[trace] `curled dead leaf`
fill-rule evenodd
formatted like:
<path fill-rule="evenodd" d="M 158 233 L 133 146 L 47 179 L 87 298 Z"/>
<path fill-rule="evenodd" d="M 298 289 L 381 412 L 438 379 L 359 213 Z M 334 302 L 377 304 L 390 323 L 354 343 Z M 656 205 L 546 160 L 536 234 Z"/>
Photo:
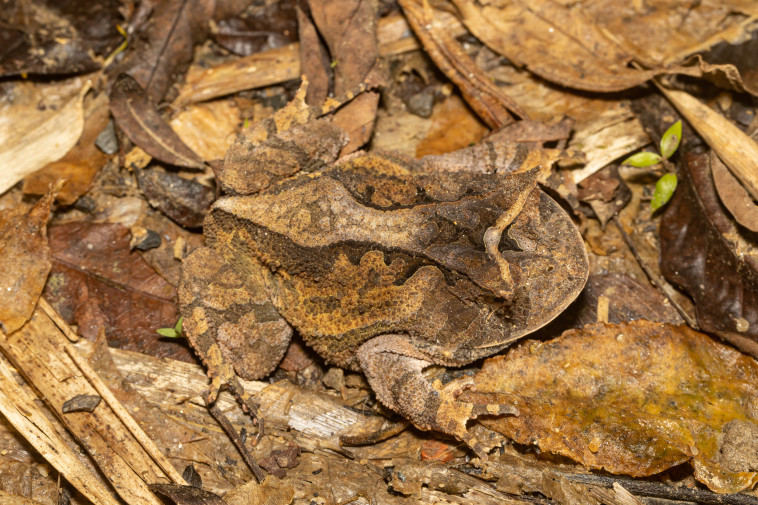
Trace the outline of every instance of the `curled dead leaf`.
<path fill-rule="evenodd" d="M 205 166 L 202 159 L 183 142 L 159 113 L 145 92 L 133 77 L 123 73 L 114 84 L 111 93 L 110 109 L 117 123 L 129 138 L 133 142 L 155 158 L 170 164 L 202 170 Z"/>
<path fill-rule="evenodd" d="M 722 203 L 729 211 L 738 223 L 753 232 L 758 232 L 758 207 L 747 191 L 727 168 L 713 151 L 710 154 L 710 165 L 712 170 L 714 183 Z"/>

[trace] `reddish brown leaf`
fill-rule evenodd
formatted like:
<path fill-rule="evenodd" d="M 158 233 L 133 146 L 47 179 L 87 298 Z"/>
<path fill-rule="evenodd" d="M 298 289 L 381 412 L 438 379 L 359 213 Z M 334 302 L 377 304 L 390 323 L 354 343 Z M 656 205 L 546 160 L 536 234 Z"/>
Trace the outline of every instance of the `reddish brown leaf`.
<path fill-rule="evenodd" d="M 744 464 L 735 469 L 726 453 L 735 450 L 734 444 L 725 441 L 725 435 L 734 431 L 735 421 L 758 429 L 754 405 L 758 398 L 758 362 L 685 326 L 677 327 L 642 320 L 618 325 L 593 324 L 580 330 L 571 330 L 551 342 L 526 341 L 508 354 L 487 360 L 481 372 L 475 376 L 476 393 L 464 393 L 487 401 L 516 405 L 520 415 L 482 421 L 488 426 L 521 443 L 538 445 L 541 449 L 570 457 L 589 467 L 636 476 L 648 476 L 689 460 L 694 467 L 696 478 L 716 492 L 733 494 L 758 482 L 757 470 Z"/>
<path fill-rule="evenodd" d="M 191 361 L 193 357 L 183 342 L 174 340 L 161 340 L 154 330 L 163 327 L 173 327 L 178 319 L 174 302 L 174 288 L 155 272 L 137 252 L 132 252 L 129 245 L 130 238 L 128 229 L 120 225 L 73 222 L 49 228 L 49 236 L 53 266 L 45 293 L 49 300 L 69 323 L 76 323 L 82 336 L 94 340 L 100 328 L 104 326 L 109 345 L 162 357 Z"/>
<path fill-rule="evenodd" d="M 472 0 L 455 0 L 455 4 L 461 14 L 463 22 L 472 33 L 495 51 L 507 57 L 517 65 L 526 66 L 530 71 L 547 80 L 560 85 L 582 90 L 606 92 L 623 90 L 639 85 L 654 76 L 657 72 L 638 70 L 626 67 L 630 60 L 628 53 L 591 20 L 580 6 L 567 6 L 551 0 L 542 0 L 486 3 L 481 5 Z"/>
<path fill-rule="evenodd" d="M 480 122 L 472 112 L 457 95 L 453 95 L 434 108 L 431 118 L 432 124 L 425 138 L 416 146 L 416 157 L 442 154 L 454 151 L 476 143 L 488 132 L 487 128 Z"/>
<path fill-rule="evenodd" d="M 716 193 L 709 168 L 707 154 L 689 154 L 681 171 L 679 184 L 662 217 L 660 230 L 661 242 L 661 271 L 668 280 L 681 286 L 695 301 L 698 322 L 705 331 L 724 332 L 723 336 L 745 351 L 758 357 L 758 263 L 755 246 L 749 235 L 741 234 L 720 202 Z"/>
<path fill-rule="evenodd" d="M 662 293 L 647 283 L 642 284 L 626 274 L 611 273 L 590 275 L 584 289 L 572 305 L 549 325 L 541 330 L 536 335 L 550 337 L 568 328 L 579 328 L 597 322 L 622 323 L 639 319 L 676 325 L 684 324 L 682 318 Z"/>
<path fill-rule="evenodd" d="M 6 333 L 10 333 L 21 327 L 30 317 L 42 292 L 51 267 L 50 254 L 46 233 L 46 228 L 50 212 L 50 207 L 63 181 L 57 184 L 30 209 L 22 208 L 7 209 L 0 214 L 0 255 L 3 259 L 0 263 L 0 328 Z"/>
<path fill-rule="evenodd" d="M 362 83 L 374 79 L 369 74 L 378 74 L 377 65 L 379 53 L 376 35 L 377 19 L 377 8 L 374 2 L 367 0 L 349 0 L 341 2 L 333 2 L 326 0 L 309 0 L 310 9 L 316 26 L 328 47 L 331 60 L 334 65 L 334 93 L 338 96 L 350 92 Z M 348 144 L 342 148 L 342 155 L 352 153 L 368 141 L 372 134 L 379 98 L 378 92 L 365 92 L 343 107 L 335 114 L 334 123 L 348 134 Z"/>
<path fill-rule="evenodd" d="M 181 140 L 157 111 L 155 107 L 144 91 L 134 79 L 123 73 L 114 84 L 111 94 L 110 110 L 119 126 L 123 129 L 129 138 L 133 142 L 155 158 L 170 164 L 203 170 L 204 162 Z"/>

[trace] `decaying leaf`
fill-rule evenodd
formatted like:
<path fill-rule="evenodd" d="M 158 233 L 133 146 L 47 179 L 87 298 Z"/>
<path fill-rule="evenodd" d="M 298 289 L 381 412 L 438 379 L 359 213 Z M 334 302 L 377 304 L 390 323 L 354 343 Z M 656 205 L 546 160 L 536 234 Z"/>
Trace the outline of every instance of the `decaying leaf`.
<path fill-rule="evenodd" d="M 154 9 L 147 23 L 137 27 L 137 36 L 134 40 L 133 49 L 126 62 L 127 72 L 144 91 L 146 97 L 154 103 L 160 102 L 173 82 L 176 75 L 181 74 L 188 65 L 192 57 L 194 45 L 205 39 L 208 29 L 208 24 L 213 17 L 216 2 L 201 0 L 189 2 L 181 0 L 168 0 L 154 4 Z"/>
<path fill-rule="evenodd" d="M 682 287 L 695 302 L 698 322 L 703 330 L 729 332 L 723 336 L 745 351 L 758 357 L 758 252 L 748 236 L 743 236 L 719 201 L 710 173 L 707 154 L 691 155 L 685 157 L 686 164 L 680 174 L 680 184 L 662 217 L 660 230 L 661 246 L 661 271 L 668 280 Z"/>
<path fill-rule="evenodd" d="M 30 209 L 20 208 L 6 210 L 0 214 L 0 255 L 3 259 L 0 263 L 0 326 L 5 333 L 10 333 L 21 327 L 30 317 L 42 292 L 51 267 L 50 254 L 46 232 L 52 202 L 64 182 L 60 181 Z"/>
<path fill-rule="evenodd" d="M 269 476 L 260 484 L 253 480 L 230 491 L 225 495 L 224 500 L 227 505 L 243 505 L 252 504 L 285 505 L 290 504 L 294 497 L 294 489 L 288 484 L 279 481 L 279 480 Z"/>
<path fill-rule="evenodd" d="M 109 345 L 164 357 L 192 361 L 192 355 L 184 345 L 171 339 L 162 342 L 154 331 L 158 328 L 175 326 L 177 318 L 174 302 L 174 288 L 153 270 L 138 253 L 131 251 L 129 229 L 117 224 L 97 224 L 82 222 L 74 222 L 51 227 L 49 232 L 53 265 L 45 295 L 69 324 L 76 322 L 80 335 L 95 340 L 100 328 L 105 328 Z"/>
<path fill-rule="evenodd" d="M 246 56 L 259 52 L 280 47 L 296 41 L 298 33 L 298 24 L 295 14 L 295 0 L 281 0 L 276 2 L 259 5 L 241 1 L 237 3 L 248 8 L 240 14 L 230 17 L 220 19 L 216 25 L 212 25 L 210 34 L 217 43 L 237 55 Z"/>
<path fill-rule="evenodd" d="M 0 168 L 0 193 L 4 192 L 31 173 L 62 157 L 74 146 L 81 135 L 84 123 L 82 100 L 90 86 L 77 80 L 72 80 L 66 83 L 47 86 L 35 86 L 30 83 L 21 83 L 14 85 L 9 98 L 10 106 L 0 107 Z M 60 94 L 67 95 L 61 103 Z"/>
<path fill-rule="evenodd" d="M 16 76 L 23 73 L 51 75 L 60 74 L 68 75 L 93 71 L 102 65 L 104 56 L 119 44 L 122 38 L 115 28 L 116 23 L 120 22 L 119 3 L 115 0 L 87 0 L 79 2 L 50 2 L 38 0 L 4 0 L 0 5 L 0 39 L 2 46 L 0 53 L 0 76 Z"/>
<path fill-rule="evenodd" d="M 137 171 L 137 178 L 140 189 L 150 204 L 181 225 L 190 228 L 196 228 L 201 226 L 204 217 L 215 198 L 215 189 L 201 184 L 196 181 L 183 178 L 176 174 L 147 169 Z"/>
<path fill-rule="evenodd" d="M 506 355 L 488 359 L 475 379 L 476 393 L 464 393 L 517 406 L 521 415 L 482 420 L 487 426 L 521 443 L 538 445 L 542 450 L 563 454 L 590 467 L 635 476 L 648 476 L 689 460 L 694 467 L 696 478 L 716 492 L 737 492 L 758 482 L 756 469 L 732 471 L 721 465 L 725 445 L 720 443 L 727 424 L 736 420 L 758 426 L 754 406 L 758 398 L 758 362 L 685 326 L 677 327 L 640 320 L 616 325 L 594 324 L 579 330 L 569 330 L 559 338 L 548 342 L 526 341 Z"/>
<path fill-rule="evenodd" d="M 110 109 L 118 125 L 122 128 L 129 138 L 133 142 L 155 158 L 170 164 L 203 170 L 205 164 L 178 136 L 158 112 L 152 102 L 136 80 L 123 73 L 112 87 Z"/>

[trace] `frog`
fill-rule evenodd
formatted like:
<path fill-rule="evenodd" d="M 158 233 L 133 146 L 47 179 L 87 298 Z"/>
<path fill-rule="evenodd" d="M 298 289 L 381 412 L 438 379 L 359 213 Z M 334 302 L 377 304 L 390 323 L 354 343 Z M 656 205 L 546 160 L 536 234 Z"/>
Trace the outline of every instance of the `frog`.
<path fill-rule="evenodd" d="M 568 213 L 538 185 L 550 168 L 543 157 L 515 143 L 478 144 L 454 153 L 415 159 L 397 153 L 357 152 L 340 155 L 346 136 L 323 112 L 305 104 L 303 87 L 289 105 L 239 136 L 216 177 L 223 195 L 213 205 L 204 222 L 205 243 L 184 259 L 178 295 L 184 333 L 208 369 L 211 383 L 205 402 L 214 403 L 219 390 L 227 386 L 252 411 L 257 405 L 236 379 L 257 380 L 272 374 L 285 353 L 295 330 L 327 363 L 364 374 L 378 401 L 422 430 L 440 431 L 465 443 L 480 457 L 487 457 L 481 444 L 467 427 L 468 420 L 483 415 L 518 414 L 513 405 L 471 404 L 459 399 L 460 393 L 473 385 L 467 376 L 445 384 L 427 379 L 423 371 L 432 366 L 461 367 L 499 352 L 550 322 L 576 298 L 588 278 L 588 261 L 582 238 Z"/>

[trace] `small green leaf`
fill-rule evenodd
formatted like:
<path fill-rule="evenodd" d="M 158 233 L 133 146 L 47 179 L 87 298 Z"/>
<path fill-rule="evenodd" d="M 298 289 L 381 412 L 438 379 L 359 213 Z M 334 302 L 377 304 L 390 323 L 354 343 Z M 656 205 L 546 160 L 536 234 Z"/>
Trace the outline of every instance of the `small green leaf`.
<path fill-rule="evenodd" d="M 338 60 L 332 60 L 330 64 L 330 67 L 333 69 L 337 67 L 339 63 Z"/>
<path fill-rule="evenodd" d="M 649 152 L 639 152 L 629 157 L 622 162 L 622 164 L 640 168 L 645 167 L 651 166 L 661 162 L 662 160 L 661 156 L 655 153 Z"/>
<path fill-rule="evenodd" d="M 678 184 L 677 176 L 671 172 L 662 176 L 657 182 L 655 186 L 655 190 L 651 202 L 651 209 L 654 211 L 663 206 L 667 203 L 673 194 Z"/>
<path fill-rule="evenodd" d="M 682 134 L 682 126 L 681 119 L 669 127 L 662 137 L 660 143 L 660 151 L 663 158 L 667 159 L 672 156 L 677 149 L 680 143 Z"/>
<path fill-rule="evenodd" d="M 180 317 L 174 327 L 175 328 L 160 328 L 155 331 L 162 336 L 172 338 L 179 338 L 183 337 L 182 331 L 182 327 L 183 317 Z"/>

